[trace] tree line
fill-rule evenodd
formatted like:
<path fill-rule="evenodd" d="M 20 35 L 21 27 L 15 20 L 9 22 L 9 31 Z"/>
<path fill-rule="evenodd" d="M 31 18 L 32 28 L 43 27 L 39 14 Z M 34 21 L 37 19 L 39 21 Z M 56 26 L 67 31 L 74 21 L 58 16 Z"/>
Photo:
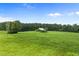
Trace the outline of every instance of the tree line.
<path fill-rule="evenodd" d="M 75 24 L 71 25 L 69 24 L 65 25 L 64 23 L 64 25 L 60 24 L 47 24 L 35 23 L 22 23 L 22 27 L 21 31 L 33 31 L 39 28 L 45 28 L 49 31 L 59 31 L 72 32 L 79 32 L 79 25 Z"/>
<path fill-rule="evenodd" d="M 6 31 L 7 30 L 10 31 L 10 29 L 12 29 L 12 31 L 15 30 L 16 33 L 17 31 L 35 31 L 36 29 L 38 29 L 38 28 L 46 28 L 48 31 L 65 31 L 65 32 L 79 32 L 79 25 L 76 24 L 73 24 L 73 25 L 68 24 L 66 25 L 65 23 L 63 26 L 62 24 L 22 23 L 20 21 L 15 21 L 15 22 L 2 22 L 2 23 L 0 23 L 0 29 L 1 31 Z M 7 25 L 6 25 L 7 24 Z M 19 28 L 20 28 L 20 29 Z M 19 29 L 19 30 L 18 29 Z"/>

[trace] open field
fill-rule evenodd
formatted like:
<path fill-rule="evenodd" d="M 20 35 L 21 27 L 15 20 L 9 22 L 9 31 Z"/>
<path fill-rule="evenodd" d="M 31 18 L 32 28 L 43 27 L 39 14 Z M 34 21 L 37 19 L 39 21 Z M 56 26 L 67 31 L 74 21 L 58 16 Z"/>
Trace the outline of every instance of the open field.
<path fill-rule="evenodd" d="M 0 31 L 0 55 L 3 56 L 64 56 L 68 55 L 68 56 L 72 55 L 76 56 L 74 55 L 79 55 L 79 33 L 65 32 L 47 32 L 47 33 L 33 32 L 29 31 L 31 32 L 20 32 L 16 34 L 6 34 L 6 32 L 2 31 Z"/>

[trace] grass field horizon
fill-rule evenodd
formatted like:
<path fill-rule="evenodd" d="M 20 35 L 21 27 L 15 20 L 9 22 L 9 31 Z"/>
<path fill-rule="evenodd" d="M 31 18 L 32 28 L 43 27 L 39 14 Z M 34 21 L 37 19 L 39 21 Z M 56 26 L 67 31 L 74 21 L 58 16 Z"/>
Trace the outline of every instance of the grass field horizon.
<path fill-rule="evenodd" d="M 79 56 L 79 33 L 65 32 L 48 31 L 47 33 L 44 33 L 32 31 L 24 32 L 20 32 L 16 34 L 6 34 L 6 32 L 4 31 L 0 31 L 0 56 Z"/>

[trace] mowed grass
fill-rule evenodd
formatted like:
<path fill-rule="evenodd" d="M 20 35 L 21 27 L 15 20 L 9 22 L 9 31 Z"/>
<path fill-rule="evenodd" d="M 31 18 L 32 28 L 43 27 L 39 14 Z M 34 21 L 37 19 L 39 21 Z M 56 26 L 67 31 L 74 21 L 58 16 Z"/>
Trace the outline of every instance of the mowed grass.
<path fill-rule="evenodd" d="M 6 32 L 2 31 L 0 31 L 0 56 L 79 56 L 79 33 L 64 32 L 49 32 L 45 33 L 35 32 L 30 32 L 32 31 L 28 32 L 20 32 L 16 34 L 6 34 Z"/>

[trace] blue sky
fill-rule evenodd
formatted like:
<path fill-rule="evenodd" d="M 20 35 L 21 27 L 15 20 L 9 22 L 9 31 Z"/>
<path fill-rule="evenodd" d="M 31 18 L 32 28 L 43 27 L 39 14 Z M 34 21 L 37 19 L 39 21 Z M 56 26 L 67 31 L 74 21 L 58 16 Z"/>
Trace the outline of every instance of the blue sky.
<path fill-rule="evenodd" d="M 77 3 L 0 3 L 0 22 L 8 21 L 19 20 L 22 22 L 27 23 L 50 23 L 65 24 L 79 24 L 79 4 Z"/>

